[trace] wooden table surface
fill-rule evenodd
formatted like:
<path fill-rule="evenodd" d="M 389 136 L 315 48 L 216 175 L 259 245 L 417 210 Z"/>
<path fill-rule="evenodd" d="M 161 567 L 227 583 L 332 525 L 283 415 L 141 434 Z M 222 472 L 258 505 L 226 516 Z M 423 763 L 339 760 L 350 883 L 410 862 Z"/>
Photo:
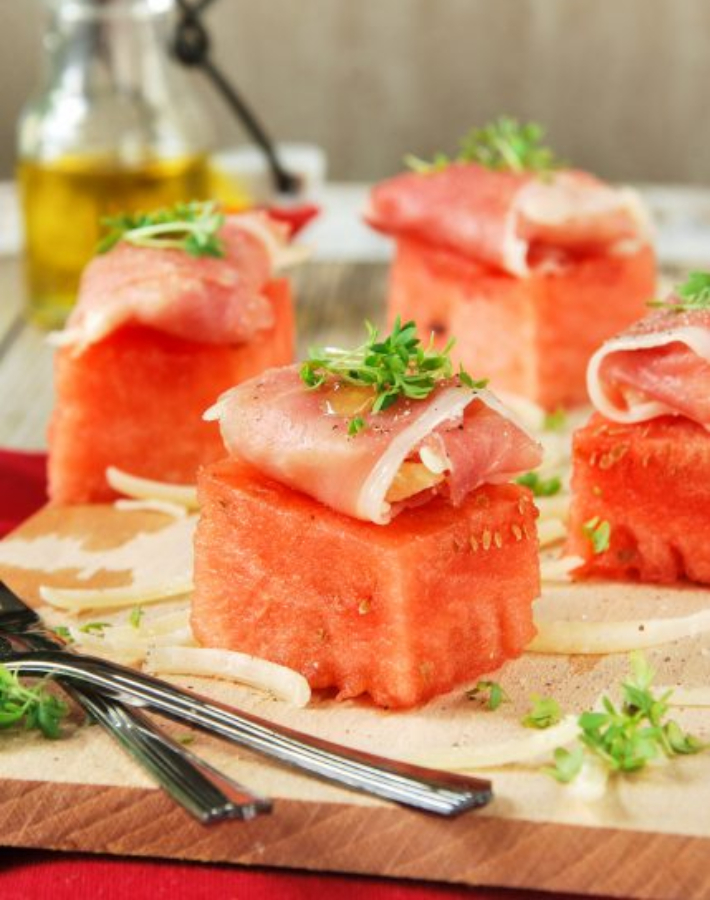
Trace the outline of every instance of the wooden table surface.
<path fill-rule="evenodd" d="M 46 426 L 53 402 L 52 379 L 52 350 L 45 341 L 46 333 L 25 322 L 23 314 L 24 292 L 20 260 L 15 257 L 1 257 L 0 263 L 0 447 L 23 449 L 44 449 L 46 445 Z M 291 274 L 297 303 L 298 353 L 303 355 L 309 344 L 336 342 L 360 332 L 364 318 L 377 322 L 382 315 L 386 278 L 386 266 L 379 263 L 327 262 L 309 262 Z"/>

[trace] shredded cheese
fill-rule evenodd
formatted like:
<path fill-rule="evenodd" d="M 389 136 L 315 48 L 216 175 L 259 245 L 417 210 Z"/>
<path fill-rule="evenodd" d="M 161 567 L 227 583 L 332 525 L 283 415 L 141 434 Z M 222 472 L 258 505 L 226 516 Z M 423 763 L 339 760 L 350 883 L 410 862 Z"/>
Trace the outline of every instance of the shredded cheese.
<path fill-rule="evenodd" d="M 578 556 L 561 556 L 561 557 L 550 559 L 545 558 L 541 559 L 540 567 L 541 571 L 541 581 L 548 583 L 570 582 L 573 571 L 584 563 L 583 558 Z"/>
<path fill-rule="evenodd" d="M 577 736 L 579 729 L 576 716 L 567 716 L 558 724 L 542 731 L 526 730 L 525 735 L 485 746 L 465 747 L 446 747 L 430 749 L 424 753 L 409 756 L 408 761 L 415 764 L 447 770 L 461 770 L 478 769 L 528 763 L 549 754 L 556 748 L 572 742 Z"/>
<path fill-rule="evenodd" d="M 219 649 L 174 647 L 167 646 L 150 649 L 145 667 L 154 674 L 175 674 L 214 677 L 230 679 L 270 692 L 297 707 L 305 707 L 310 700 L 311 692 L 308 682 L 299 672 L 269 661 L 238 652 Z"/>
<path fill-rule="evenodd" d="M 184 518 L 188 511 L 186 507 L 169 501 L 163 500 L 118 499 L 114 503 L 114 507 L 119 510 L 126 511 L 141 511 L 158 512 L 176 518 Z"/>
<path fill-rule="evenodd" d="M 567 531 L 565 524 L 560 519 L 552 518 L 540 521 L 537 528 L 540 547 L 543 548 L 557 543 L 566 537 Z"/>
<path fill-rule="evenodd" d="M 66 589 L 41 586 L 39 592 L 42 600 L 52 606 L 76 613 L 93 610 L 115 609 L 147 604 L 186 594 L 194 588 L 191 578 L 180 577 L 148 585 L 129 585 L 115 588 L 97 589 Z"/>
<path fill-rule="evenodd" d="M 109 485 L 116 491 L 134 499 L 154 501 L 164 501 L 190 509 L 198 509 L 196 489 L 193 485 L 180 485 L 139 477 L 123 471 L 115 467 L 108 467 L 106 471 L 106 478 Z"/>
<path fill-rule="evenodd" d="M 710 632 L 710 608 L 693 614 L 674 618 L 600 621 L 536 620 L 537 635 L 527 647 L 527 651 L 537 653 L 572 654 L 604 654 L 625 652 L 659 645 Z"/>

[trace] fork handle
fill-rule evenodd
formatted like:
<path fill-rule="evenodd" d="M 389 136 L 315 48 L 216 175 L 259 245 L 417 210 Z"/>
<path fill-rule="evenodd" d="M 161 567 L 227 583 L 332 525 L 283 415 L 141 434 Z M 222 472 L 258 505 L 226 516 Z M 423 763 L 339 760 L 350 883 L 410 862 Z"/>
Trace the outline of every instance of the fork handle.
<path fill-rule="evenodd" d="M 261 813 L 271 812 L 271 801 L 253 793 L 218 771 L 157 728 L 143 713 L 126 707 L 118 701 L 94 691 L 70 686 L 65 679 L 61 679 L 62 685 L 87 712 L 118 741 L 129 754 L 168 794 L 172 799 L 203 824 L 209 824 L 228 819 L 250 820 Z"/>
<path fill-rule="evenodd" d="M 271 801 L 254 793 L 221 773 L 171 738 L 142 713 L 89 687 L 74 684 L 61 677 L 62 687 L 106 730 L 111 734 L 132 757 L 172 799 L 204 825 L 228 819 L 250 820 L 260 813 L 271 812 Z M 64 653 L 68 652 L 57 645 L 50 636 L 39 633 L 26 632 L 15 637 L 35 649 Z"/>
<path fill-rule="evenodd" d="M 301 733 L 213 701 L 148 675 L 102 659 L 78 654 L 49 653 L 10 653 L 2 661 L 7 668 L 27 674 L 49 674 L 97 689 L 106 694 L 146 705 L 163 714 L 216 734 L 239 745 L 320 778 L 412 807 L 445 816 L 452 816 L 486 804 L 492 799 L 491 783 L 487 780 L 422 768 L 351 749 Z"/>

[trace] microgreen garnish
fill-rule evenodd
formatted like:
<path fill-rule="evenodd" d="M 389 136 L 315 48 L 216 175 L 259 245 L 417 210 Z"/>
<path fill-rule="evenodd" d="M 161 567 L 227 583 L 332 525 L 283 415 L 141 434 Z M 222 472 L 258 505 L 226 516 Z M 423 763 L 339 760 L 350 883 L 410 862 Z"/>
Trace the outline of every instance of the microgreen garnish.
<path fill-rule="evenodd" d="M 411 321 L 402 324 L 398 316 L 394 323 L 392 332 L 381 340 L 378 329 L 366 322 L 368 337 L 364 344 L 353 350 L 334 348 L 312 348 L 308 360 L 301 366 L 300 377 L 309 388 L 316 390 L 331 380 L 359 387 L 372 388 L 374 397 L 370 413 L 376 414 L 387 409 L 399 399 L 424 400 L 431 394 L 439 381 L 453 376 L 453 367 L 450 357 L 453 341 L 449 341 L 442 351 L 434 349 L 433 337 L 425 348 L 417 336 L 415 323 Z M 469 388 L 482 389 L 486 384 L 486 380 L 476 381 L 461 367 L 457 377 Z M 348 433 L 353 436 L 367 426 L 363 417 L 357 416 L 349 422 Z"/>
<path fill-rule="evenodd" d="M 72 643 L 74 642 L 69 628 L 66 626 L 57 625 L 52 629 L 57 636 L 67 643 Z"/>
<path fill-rule="evenodd" d="M 629 773 L 643 769 L 649 762 L 662 756 L 670 757 L 697 753 L 707 747 L 698 738 L 683 731 L 675 721 L 666 719 L 672 690 L 657 697 L 651 689 L 654 673 L 644 656 L 637 652 L 630 656 L 632 674 L 630 679 L 622 683 L 622 703 L 618 708 L 607 695 L 601 699 L 601 709 L 582 713 L 577 720 L 580 730 L 577 744 L 570 752 L 559 748 L 554 755 L 554 766 L 542 770 L 563 783 L 571 781 L 581 769 L 585 752 L 591 754 L 612 772 Z"/>
<path fill-rule="evenodd" d="M 28 688 L 23 686 L 16 675 L 4 666 L 0 664 L 0 728 L 7 728 L 23 723 L 26 730 L 37 729 L 47 738 L 58 738 L 60 731 L 59 723 L 68 712 L 67 704 L 49 692 L 46 687 L 47 679 L 41 681 L 36 687 Z"/>
<path fill-rule="evenodd" d="M 102 636 L 104 631 L 107 627 L 111 627 L 111 623 L 105 622 L 89 622 L 79 627 L 80 632 L 88 634 L 97 634 Z"/>
<path fill-rule="evenodd" d="M 543 145 L 544 129 L 537 123 L 521 123 L 512 117 L 502 116 L 484 127 L 471 129 L 461 140 L 459 154 L 452 159 L 442 153 L 437 153 L 430 163 L 410 154 L 404 158 L 405 164 L 414 171 L 423 174 L 440 171 L 452 163 L 477 163 L 489 169 L 499 171 L 549 173 L 565 165 L 557 158 L 551 149 Z"/>
<path fill-rule="evenodd" d="M 545 479 L 541 478 L 537 472 L 529 472 L 515 478 L 517 484 L 530 488 L 536 497 L 547 497 L 556 495 L 561 489 L 562 484 L 559 476 L 555 476 Z"/>
<path fill-rule="evenodd" d="M 583 535 L 591 542 L 594 554 L 600 554 L 608 550 L 610 545 L 611 529 L 610 523 L 605 520 L 600 520 L 600 516 L 596 516 L 583 523 L 582 528 Z"/>
<path fill-rule="evenodd" d="M 567 412 L 562 408 L 558 408 L 555 410 L 545 414 L 543 424 L 544 431 L 559 431 L 564 429 L 567 423 Z"/>
<path fill-rule="evenodd" d="M 566 784 L 574 780 L 581 770 L 584 762 L 584 748 L 580 745 L 576 745 L 570 750 L 560 747 L 555 750 L 553 756 L 554 765 L 542 767 L 541 771 L 549 775 L 559 782 Z"/>
<path fill-rule="evenodd" d="M 123 214 L 102 219 L 101 225 L 109 231 L 99 242 L 96 252 L 100 254 L 108 252 L 122 240 L 137 246 L 162 249 L 180 249 L 192 256 L 198 257 L 202 256 L 221 257 L 225 255 L 224 245 L 218 233 L 224 222 L 224 217 L 214 202 L 179 203 L 171 207 L 148 213 Z"/>
<path fill-rule="evenodd" d="M 366 428 L 366 423 L 364 419 L 359 416 L 355 416 L 349 421 L 348 426 L 348 435 L 353 437 L 360 433 L 364 429 Z"/>
<path fill-rule="evenodd" d="M 495 711 L 503 702 L 510 702 L 510 698 L 500 684 L 494 681 L 486 680 L 479 680 L 475 686 L 466 692 L 467 699 L 480 701 L 490 710 Z"/>
<path fill-rule="evenodd" d="M 667 300 L 650 300 L 647 306 L 665 309 L 679 313 L 696 310 L 710 309 L 710 272 L 695 271 L 688 274 L 686 282 L 676 288 L 674 294 Z"/>
<path fill-rule="evenodd" d="M 135 606 L 131 611 L 129 615 L 129 622 L 131 626 L 137 629 L 139 628 L 144 614 L 144 609 L 140 606 Z"/>
<path fill-rule="evenodd" d="M 531 695 L 531 711 L 520 721 L 527 728 L 545 729 L 560 722 L 562 718 L 562 711 L 559 704 L 554 698 L 546 697 L 536 694 Z"/>

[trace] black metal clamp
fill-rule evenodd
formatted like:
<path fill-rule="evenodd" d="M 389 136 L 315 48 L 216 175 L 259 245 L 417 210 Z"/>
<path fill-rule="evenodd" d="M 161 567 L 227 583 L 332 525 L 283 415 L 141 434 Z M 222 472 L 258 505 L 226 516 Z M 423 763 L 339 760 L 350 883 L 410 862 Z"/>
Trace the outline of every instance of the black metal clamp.
<path fill-rule="evenodd" d="M 197 0 L 191 4 L 186 0 L 177 0 L 181 11 L 172 47 L 173 54 L 183 65 L 201 68 L 221 94 L 266 156 L 274 185 L 279 193 L 296 194 L 300 186 L 300 178 L 283 167 L 279 159 L 273 142 L 253 111 L 223 73 L 210 58 L 210 37 L 200 16 L 215 0 Z"/>

